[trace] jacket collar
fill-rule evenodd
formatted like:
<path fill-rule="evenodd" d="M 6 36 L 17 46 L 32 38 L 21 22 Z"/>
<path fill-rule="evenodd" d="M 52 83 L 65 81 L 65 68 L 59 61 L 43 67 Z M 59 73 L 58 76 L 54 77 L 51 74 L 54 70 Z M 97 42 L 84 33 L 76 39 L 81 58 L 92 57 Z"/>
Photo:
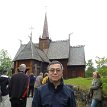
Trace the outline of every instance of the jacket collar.
<path fill-rule="evenodd" d="M 62 78 L 60 81 L 60 83 L 57 87 L 56 89 L 54 85 L 52 82 L 50 82 L 49 78 L 48 80 L 48 86 L 50 90 L 52 90 L 56 92 L 60 91 L 63 87 L 64 83 Z"/>

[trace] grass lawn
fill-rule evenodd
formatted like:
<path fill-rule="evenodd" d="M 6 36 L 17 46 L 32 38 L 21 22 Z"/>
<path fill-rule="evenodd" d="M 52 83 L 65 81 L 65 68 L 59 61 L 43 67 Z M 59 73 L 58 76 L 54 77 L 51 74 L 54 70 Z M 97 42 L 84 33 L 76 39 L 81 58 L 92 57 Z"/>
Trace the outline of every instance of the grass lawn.
<path fill-rule="evenodd" d="M 75 78 L 64 80 L 65 85 L 66 84 L 70 84 L 71 85 L 78 86 L 80 89 L 85 90 L 89 90 L 90 86 L 91 86 L 92 78 L 87 78 L 77 77 L 79 78 Z M 105 95 L 107 95 L 107 77 L 102 77 L 104 78 L 101 78 L 103 85 L 102 86 L 104 87 L 102 88 Z"/>
<path fill-rule="evenodd" d="M 77 86 L 81 89 L 86 90 L 88 90 L 91 85 L 92 79 L 93 78 L 85 78 L 77 77 L 79 78 L 75 78 L 64 80 L 65 85 L 66 84 L 70 84 L 71 85 Z"/>

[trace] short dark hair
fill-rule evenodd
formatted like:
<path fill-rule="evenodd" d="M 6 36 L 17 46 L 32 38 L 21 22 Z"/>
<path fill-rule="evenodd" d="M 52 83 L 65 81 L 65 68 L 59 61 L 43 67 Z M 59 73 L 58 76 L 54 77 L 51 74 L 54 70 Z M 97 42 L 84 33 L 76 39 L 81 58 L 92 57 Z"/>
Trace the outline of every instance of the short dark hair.
<path fill-rule="evenodd" d="M 62 63 L 56 60 L 52 60 L 54 61 L 50 62 L 47 68 L 48 71 L 50 66 L 51 65 L 56 64 L 60 64 L 62 71 L 63 69 L 63 65 L 61 64 Z"/>

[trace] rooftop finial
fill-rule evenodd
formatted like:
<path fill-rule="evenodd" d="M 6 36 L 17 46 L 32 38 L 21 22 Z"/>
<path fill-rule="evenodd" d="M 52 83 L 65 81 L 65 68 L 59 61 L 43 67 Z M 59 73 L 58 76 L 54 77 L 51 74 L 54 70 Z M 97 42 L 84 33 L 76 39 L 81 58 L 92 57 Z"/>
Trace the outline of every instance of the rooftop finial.
<path fill-rule="evenodd" d="M 29 28 L 31 31 L 30 35 L 32 36 L 32 31 L 34 28 L 32 26 Z"/>
<path fill-rule="evenodd" d="M 20 47 L 22 44 L 22 40 L 19 39 L 20 43 Z"/>
<path fill-rule="evenodd" d="M 74 33 L 72 32 L 73 33 L 69 33 L 69 37 L 70 36 Z"/>
<path fill-rule="evenodd" d="M 47 13 L 47 6 L 45 6 L 45 13 Z"/>
<path fill-rule="evenodd" d="M 70 36 L 74 33 L 72 32 L 73 33 L 69 33 L 69 39 L 70 41 Z"/>
<path fill-rule="evenodd" d="M 31 39 L 29 40 L 32 41 L 32 35 L 28 36 L 30 35 L 27 36 Z"/>

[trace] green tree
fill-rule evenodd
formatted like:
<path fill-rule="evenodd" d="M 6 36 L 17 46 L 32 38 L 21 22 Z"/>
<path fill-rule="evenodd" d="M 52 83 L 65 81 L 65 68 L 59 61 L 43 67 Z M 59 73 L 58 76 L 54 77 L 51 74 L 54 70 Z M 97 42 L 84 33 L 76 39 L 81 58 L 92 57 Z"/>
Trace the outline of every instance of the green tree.
<path fill-rule="evenodd" d="M 103 57 L 103 58 L 98 57 L 97 56 L 95 61 L 97 65 L 97 69 L 99 73 L 103 76 L 107 76 L 107 66 L 104 65 L 107 63 L 107 58 Z"/>
<path fill-rule="evenodd" d="M 86 66 L 85 77 L 92 77 L 92 74 L 95 70 L 94 65 L 92 61 L 92 59 L 91 59 L 86 62 Z"/>
<path fill-rule="evenodd" d="M 9 74 L 9 72 L 11 72 L 12 61 L 8 54 L 7 50 L 2 49 L 0 52 L 0 73 L 4 72 L 3 71 L 3 70 L 7 70 Z"/>

